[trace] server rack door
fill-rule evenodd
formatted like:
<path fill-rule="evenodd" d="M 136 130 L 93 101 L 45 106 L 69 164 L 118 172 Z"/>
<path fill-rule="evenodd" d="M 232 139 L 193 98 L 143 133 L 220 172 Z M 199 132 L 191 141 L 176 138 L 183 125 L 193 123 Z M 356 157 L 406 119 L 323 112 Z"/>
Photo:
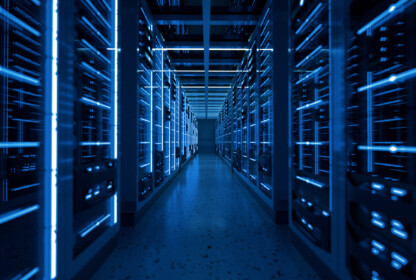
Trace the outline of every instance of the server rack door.
<path fill-rule="evenodd" d="M 142 6 L 140 6 L 138 19 L 139 23 L 139 40 L 138 53 L 139 57 L 138 66 L 138 87 L 137 91 L 138 121 L 137 136 L 138 153 L 139 181 L 139 195 L 138 200 L 141 201 L 145 200 L 153 191 L 153 121 L 153 112 L 154 108 L 153 103 L 153 95 L 152 90 L 154 74 L 153 69 L 152 30 L 152 24 L 149 19 Z"/>
<path fill-rule="evenodd" d="M 44 181 L 42 175 L 46 161 L 42 158 L 42 154 L 51 154 L 50 147 L 44 145 L 46 138 L 50 131 L 46 131 L 44 119 L 51 96 L 50 88 L 45 84 L 51 81 L 51 72 L 46 72 L 51 67 L 46 65 L 48 47 L 47 38 L 52 37 L 46 34 L 46 19 L 51 16 L 51 10 L 50 3 L 31 1 L 3 1 L 0 5 L 0 19 L 2 43 L 2 51 L 0 57 L 0 83 L 1 89 L 0 112 L 1 126 L 0 155 L 2 195 L 0 202 L 0 238 L 1 242 L 0 265 L 1 276 L 5 279 L 32 277 L 39 279 L 44 274 L 49 274 L 42 270 L 43 262 L 43 247 L 38 245 L 43 241 L 43 214 L 45 210 L 45 193 L 50 192 L 49 182 Z"/>
<path fill-rule="evenodd" d="M 115 41 L 116 37 L 115 24 L 115 1 L 99 1 L 95 2 L 76 0 L 75 28 L 76 36 L 74 43 L 75 57 L 76 61 L 74 67 L 75 98 L 74 131 L 76 142 L 74 154 L 74 218 L 73 225 L 75 244 L 73 250 L 73 254 L 75 258 L 93 243 L 100 236 L 117 222 L 115 207 L 117 207 L 117 156 L 116 152 L 117 138 L 115 130 L 116 118 L 116 78 L 117 66 L 115 60 L 117 55 Z"/>
<path fill-rule="evenodd" d="M 416 1 L 350 1 L 350 16 L 352 36 L 347 54 L 348 81 L 350 86 L 348 113 L 348 130 L 349 142 L 348 175 L 349 180 L 347 199 L 348 221 L 347 264 L 352 276 L 358 279 L 415 279 L 416 275 L 415 242 L 416 216 L 415 186 L 416 188 L 415 165 L 416 138 L 415 110 L 416 60 L 415 51 Z"/>

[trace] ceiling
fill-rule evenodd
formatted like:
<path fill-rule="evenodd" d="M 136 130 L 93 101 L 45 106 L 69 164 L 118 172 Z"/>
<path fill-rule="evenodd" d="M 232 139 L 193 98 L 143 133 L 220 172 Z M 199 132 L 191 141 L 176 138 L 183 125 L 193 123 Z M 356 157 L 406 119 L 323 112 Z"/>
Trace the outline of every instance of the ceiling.
<path fill-rule="evenodd" d="M 226 97 L 229 91 L 238 67 L 248 47 L 248 43 L 260 15 L 267 0 L 149 0 L 148 5 L 153 15 L 153 19 L 165 41 L 165 47 L 169 53 L 171 61 L 182 84 L 183 88 L 191 107 L 197 118 L 217 118 Z"/>

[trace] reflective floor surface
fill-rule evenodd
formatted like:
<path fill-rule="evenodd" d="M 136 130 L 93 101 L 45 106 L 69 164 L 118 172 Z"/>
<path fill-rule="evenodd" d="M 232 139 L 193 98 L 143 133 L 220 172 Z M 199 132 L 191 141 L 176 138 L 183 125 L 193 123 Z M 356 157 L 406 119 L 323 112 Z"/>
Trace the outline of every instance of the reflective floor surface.
<path fill-rule="evenodd" d="M 134 229 L 122 229 L 116 249 L 96 273 L 93 279 L 219 279 L 319 279 L 314 271 L 291 243 L 291 234 L 287 226 L 277 226 L 224 162 L 214 154 L 201 154 L 196 156 L 172 182 L 161 196 L 144 215 Z"/>

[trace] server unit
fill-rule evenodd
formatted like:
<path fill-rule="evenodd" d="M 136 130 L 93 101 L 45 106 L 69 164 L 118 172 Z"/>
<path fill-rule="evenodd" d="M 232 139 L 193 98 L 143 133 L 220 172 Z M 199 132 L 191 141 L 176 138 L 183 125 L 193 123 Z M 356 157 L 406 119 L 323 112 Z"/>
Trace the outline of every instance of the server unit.
<path fill-rule="evenodd" d="M 123 110 L 121 114 L 121 122 L 125 128 L 121 130 L 121 181 L 123 185 L 123 191 L 121 204 L 122 220 L 123 224 L 133 226 L 141 211 L 167 183 L 180 168 L 191 157 L 191 151 L 180 162 L 180 155 L 185 151 L 181 147 L 188 147 L 190 126 L 189 119 L 192 114 L 183 94 L 180 82 L 171 63 L 169 52 L 165 49 L 163 44 L 164 40 L 157 27 L 153 22 L 152 15 L 145 1 L 122 3 L 123 15 L 120 21 L 122 27 L 121 46 L 121 70 L 124 74 L 121 78 L 121 103 Z M 133 91 L 137 92 L 136 96 L 130 95 Z M 133 77 L 129 75 L 133 72 L 137 74 Z M 132 119 L 132 115 L 137 117 Z"/>
<path fill-rule="evenodd" d="M 416 275 L 415 243 L 414 232 L 416 228 L 415 174 L 416 120 L 415 111 L 416 59 L 414 51 L 416 44 L 414 36 L 416 23 L 415 19 L 416 1 L 350 1 L 350 16 L 352 37 L 347 54 L 348 83 L 350 87 L 348 99 L 348 128 L 349 144 L 347 209 L 348 217 L 347 264 L 353 279 L 415 279 Z"/>
<path fill-rule="evenodd" d="M 284 17 L 276 14 L 282 7 L 272 1 L 267 1 L 259 20 L 249 41 L 249 47 L 245 52 L 241 63 L 237 69 L 235 78 L 216 122 L 216 150 L 219 155 L 232 165 L 238 174 L 265 203 L 279 222 L 287 222 L 287 190 L 288 172 L 282 172 L 275 168 L 282 163 L 287 171 L 287 160 L 283 155 L 288 154 L 287 141 L 284 137 L 278 138 L 273 137 L 276 128 L 275 123 L 276 114 L 284 113 L 287 107 L 287 92 L 283 89 L 287 87 L 287 80 L 284 86 L 279 85 L 282 76 L 280 61 L 275 61 L 273 55 L 273 42 L 282 42 L 287 38 L 287 34 L 280 34 L 278 27 Z M 288 121 L 287 112 L 284 118 L 279 119 L 280 130 L 286 128 Z M 282 147 L 287 146 L 280 151 L 276 150 L 275 146 Z M 288 58 L 286 54 L 286 62 L 281 62 L 288 64 Z M 281 108 L 276 111 L 275 106 Z M 272 18 L 275 13 L 276 19 Z M 277 218 L 281 211 L 281 216 Z"/>
<path fill-rule="evenodd" d="M 346 14 L 345 3 L 333 1 L 318 1 L 291 1 L 291 43 L 292 65 L 290 98 L 291 130 L 291 173 L 292 177 L 290 192 L 291 213 L 290 225 L 301 241 L 312 253 L 313 262 L 326 264 L 330 272 L 340 277 L 345 273 L 345 147 L 345 128 L 344 51 L 345 24 L 344 19 Z"/>
<path fill-rule="evenodd" d="M 44 198 L 46 192 L 50 192 L 50 185 L 46 183 L 43 177 L 46 164 L 43 155 L 47 154 L 51 155 L 51 149 L 45 143 L 50 132 L 46 130 L 44 120 L 51 94 L 47 83 L 51 80 L 47 58 L 50 34 L 46 34 L 47 30 L 46 12 L 50 18 L 51 5 L 34 1 L 2 1 L 0 8 L 0 20 L 2 43 L 2 53 L 0 57 L 0 79 L 1 91 L 0 112 L 1 126 L 0 155 L 2 195 L 0 202 L 0 265 L 1 277 L 9 279 L 24 279 L 35 278 L 40 279 L 46 272 L 42 270 L 44 250 L 40 245 L 44 237 L 44 231 L 46 208 L 46 204 L 51 202 Z M 45 251 L 51 246 L 45 244 Z"/>
<path fill-rule="evenodd" d="M 117 163 L 115 127 L 115 75 L 115 59 L 113 50 L 115 39 L 114 23 L 115 9 L 114 2 L 104 0 L 95 2 L 81 0 L 76 1 L 74 53 L 75 57 L 74 81 L 75 85 L 74 126 L 74 133 L 76 141 L 76 148 L 74 152 L 74 219 L 73 224 L 75 236 L 74 254 L 75 258 L 97 239 L 101 234 L 105 232 L 117 222 L 114 213 L 117 185 Z"/>

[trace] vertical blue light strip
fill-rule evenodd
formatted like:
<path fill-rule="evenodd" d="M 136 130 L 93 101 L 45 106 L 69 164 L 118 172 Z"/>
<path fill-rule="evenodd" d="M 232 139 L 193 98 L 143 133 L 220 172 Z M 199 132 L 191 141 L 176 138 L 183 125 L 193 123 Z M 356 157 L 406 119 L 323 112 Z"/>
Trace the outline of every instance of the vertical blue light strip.
<path fill-rule="evenodd" d="M 118 158 L 118 51 L 119 53 L 118 44 L 118 0 L 115 0 L 114 5 L 114 63 L 114 128 L 113 126 L 114 147 L 113 149 L 114 153 L 113 158 L 116 159 Z M 113 197 L 113 224 L 117 224 L 118 220 L 118 196 L 116 192 Z"/>
<path fill-rule="evenodd" d="M 164 149 L 164 71 L 163 73 L 164 67 L 164 53 L 163 46 L 161 52 L 162 56 L 161 59 L 162 67 L 161 76 L 162 74 L 161 89 L 161 97 L 162 101 L 161 108 L 161 112 L 162 116 L 161 121 L 161 142 L 162 152 Z"/>
<path fill-rule="evenodd" d="M 115 4 L 114 29 L 114 41 L 115 39 L 114 46 L 114 52 L 115 50 L 114 57 L 114 129 L 114 136 L 113 134 L 114 140 L 114 147 L 113 152 L 114 150 L 113 158 L 117 160 L 118 154 L 118 51 L 119 53 L 118 46 L 118 0 L 115 0 Z"/>
<path fill-rule="evenodd" d="M 58 112 L 58 0 L 53 0 L 52 3 L 52 75 L 51 116 L 51 165 L 51 223 L 51 244 L 50 248 L 51 266 L 50 275 L 51 279 L 55 279 L 57 276 L 57 216 L 58 212 L 57 203 L 57 170 L 58 150 L 57 146 L 58 136 L 58 122 L 57 118 Z"/>
<path fill-rule="evenodd" d="M 372 141 L 373 143 L 372 136 L 372 89 L 370 88 L 368 89 L 367 90 L 367 146 L 372 146 Z M 367 169 L 368 173 L 373 172 L 373 163 L 372 165 L 373 157 L 373 151 L 369 149 L 368 151 L 367 149 Z M 370 84 L 372 83 L 372 73 L 368 71 L 367 76 L 367 83 Z"/>
<path fill-rule="evenodd" d="M 150 73 L 151 79 L 150 83 L 151 87 L 150 98 L 151 98 L 150 103 L 150 121 L 151 119 L 150 128 L 150 172 L 154 171 L 153 170 L 153 72 L 152 69 Z"/>

